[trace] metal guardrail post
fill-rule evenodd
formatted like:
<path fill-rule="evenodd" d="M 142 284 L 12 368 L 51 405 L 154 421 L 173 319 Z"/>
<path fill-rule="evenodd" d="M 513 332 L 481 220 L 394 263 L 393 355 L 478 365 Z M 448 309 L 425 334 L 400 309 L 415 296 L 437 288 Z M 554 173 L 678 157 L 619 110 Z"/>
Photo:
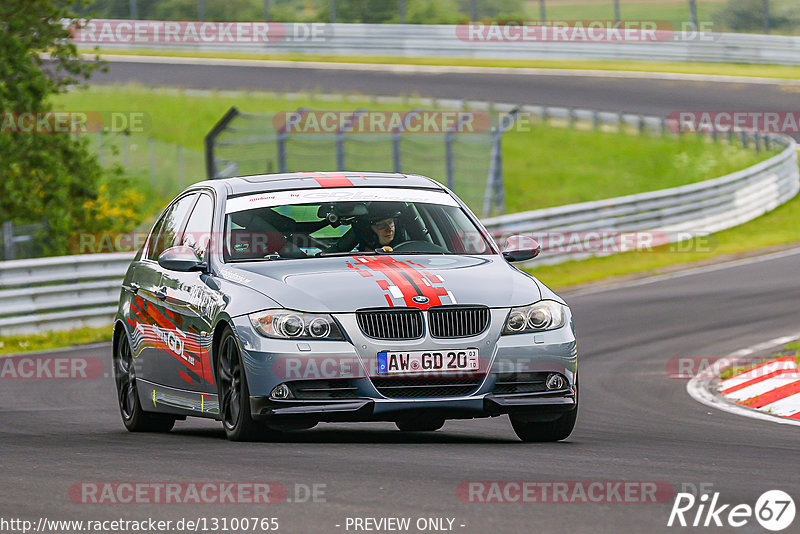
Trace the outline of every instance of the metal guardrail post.
<path fill-rule="evenodd" d="M 14 250 L 13 227 L 13 223 L 10 221 L 4 221 L 3 224 L 3 235 L 4 257 L 4 261 L 13 260 L 14 258 Z"/>
<path fill-rule="evenodd" d="M 511 128 L 518 116 L 520 109 L 519 105 L 509 112 L 507 122 L 499 124 L 492 132 L 492 145 L 490 159 L 490 165 L 487 180 L 487 184 L 484 197 L 483 216 L 488 217 L 491 213 L 493 205 L 501 215 L 505 212 L 505 202 L 503 168 L 502 159 L 502 135 Z"/>
<path fill-rule="evenodd" d="M 349 120 L 337 130 L 335 135 L 336 143 L 336 152 L 337 170 L 342 171 L 346 170 L 346 159 L 345 146 L 346 134 L 352 131 L 353 126 L 356 124 L 358 117 L 368 110 L 363 109 L 359 109 L 354 111 Z"/>
<path fill-rule="evenodd" d="M 283 173 L 287 172 L 286 143 L 287 139 L 287 135 L 284 128 L 278 131 L 276 138 L 277 163 L 278 167 L 278 172 Z"/>
<path fill-rule="evenodd" d="M 392 133 L 392 149 L 393 171 L 396 173 L 402 173 L 402 162 L 401 145 L 400 147 L 401 139 L 401 133 L 396 129 Z"/>
<path fill-rule="evenodd" d="M 466 114 L 461 114 L 456 125 L 445 134 L 445 155 L 446 175 L 447 187 L 451 190 L 455 191 L 455 173 L 453 153 L 453 142 L 456 134 L 460 133 L 465 123 L 469 120 Z"/>
<path fill-rule="evenodd" d="M 592 126 L 593 130 L 598 131 L 601 129 L 600 115 L 598 110 L 593 110 L 592 113 Z"/>
<path fill-rule="evenodd" d="M 445 134 L 445 157 L 446 177 L 447 187 L 451 190 L 455 191 L 455 184 L 454 171 L 452 147 L 453 137 L 454 135 L 452 131 Z"/>
<path fill-rule="evenodd" d="M 206 136 L 204 140 L 205 149 L 206 171 L 207 179 L 213 179 L 217 178 L 215 153 L 215 143 L 218 136 L 225 130 L 232 120 L 233 120 L 240 114 L 236 107 L 231 107 Z"/>

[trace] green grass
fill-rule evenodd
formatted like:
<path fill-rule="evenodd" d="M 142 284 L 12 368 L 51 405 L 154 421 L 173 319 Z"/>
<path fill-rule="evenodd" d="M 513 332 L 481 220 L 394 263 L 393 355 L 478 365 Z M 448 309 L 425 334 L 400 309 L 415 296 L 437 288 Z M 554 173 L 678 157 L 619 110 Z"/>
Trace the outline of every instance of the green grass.
<path fill-rule="evenodd" d="M 666 73 L 755 77 L 795 80 L 800 79 L 800 66 L 727 63 L 619 61 L 611 60 L 517 60 L 495 59 L 408 57 L 386 56 L 343 56 L 304 54 L 258 54 L 221 51 L 191 51 L 147 49 L 123 50 L 115 49 L 106 51 L 109 56 L 118 55 L 138 55 L 164 57 L 182 57 L 307 62 L 417 65 L 432 66 L 455 66 L 501 68 L 528 68 Z M 92 53 L 92 50 L 83 50 L 84 53 Z"/>
<path fill-rule="evenodd" d="M 0 337 L 0 355 L 4 355 L 35 352 L 50 350 L 83 344 L 106 341 L 110 341 L 112 336 L 112 329 L 110 325 L 103 327 L 91 327 L 59 332 L 49 332 L 27 335 L 16 335 Z"/>
<path fill-rule="evenodd" d="M 678 139 L 570 129 L 534 123 L 523 131 L 511 131 L 503 138 L 507 212 L 514 212 L 611 197 L 677 186 L 723 175 L 751 165 L 765 157 L 735 146 L 711 143 L 706 139 L 691 135 Z M 60 95 L 54 103 L 66 109 L 112 111 L 140 111 L 149 114 L 152 128 L 149 134 L 162 141 L 182 145 L 196 154 L 201 150 L 203 136 L 233 104 L 245 112 L 261 113 L 294 110 L 302 106 L 320 109 L 356 109 L 361 107 L 378 110 L 409 109 L 416 107 L 412 97 L 406 106 L 379 104 L 365 98 L 361 101 L 322 101 L 311 94 L 303 98 L 287 99 L 268 93 L 249 92 L 244 96 L 225 93 L 189 94 L 176 91 L 154 90 L 131 86 L 97 88 Z M 158 154 L 158 165 L 174 166 L 170 153 Z"/>
<path fill-rule="evenodd" d="M 620 16 L 622 20 L 653 20 L 669 22 L 674 29 L 681 29 L 681 24 L 689 20 L 689 9 L 687 0 L 620 0 Z M 557 2 L 550 1 L 546 3 L 546 13 L 548 20 L 614 20 L 614 9 L 612 0 L 561 0 Z M 710 21 L 713 13 L 725 5 L 725 0 L 699 0 L 697 4 L 698 21 Z M 539 20 L 539 0 L 526 1 L 527 15 L 533 20 Z"/>
<path fill-rule="evenodd" d="M 696 264 L 734 258 L 764 249 L 800 243 L 800 195 L 773 211 L 743 225 L 679 245 L 667 245 L 650 251 L 634 252 L 565 263 L 549 266 L 533 267 L 528 270 L 550 286 L 562 290 L 570 287 L 617 277 L 643 276 L 660 273 L 678 267 L 685 268 Z"/>
<path fill-rule="evenodd" d="M 536 124 L 531 132 L 510 132 L 503 138 L 505 180 L 508 213 L 585 201 L 609 198 L 673 187 L 720 176 L 752 165 L 764 157 L 738 147 L 726 144 L 714 144 L 696 136 L 672 137 L 644 137 L 607 132 L 582 131 Z"/>

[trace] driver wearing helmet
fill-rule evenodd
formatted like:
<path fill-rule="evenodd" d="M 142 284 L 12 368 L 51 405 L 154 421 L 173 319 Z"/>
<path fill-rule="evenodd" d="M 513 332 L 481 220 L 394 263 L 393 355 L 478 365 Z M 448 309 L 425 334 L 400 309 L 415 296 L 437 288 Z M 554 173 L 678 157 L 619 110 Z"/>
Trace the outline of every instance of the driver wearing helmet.
<path fill-rule="evenodd" d="M 364 219 L 360 237 L 359 250 L 363 251 L 380 249 L 386 252 L 391 252 L 395 246 L 407 240 L 401 236 L 403 229 L 398 227 L 398 221 L 401 215 L 400 210 L 389 204 L 382 203 L 369 206 L 369 213 Z"/>

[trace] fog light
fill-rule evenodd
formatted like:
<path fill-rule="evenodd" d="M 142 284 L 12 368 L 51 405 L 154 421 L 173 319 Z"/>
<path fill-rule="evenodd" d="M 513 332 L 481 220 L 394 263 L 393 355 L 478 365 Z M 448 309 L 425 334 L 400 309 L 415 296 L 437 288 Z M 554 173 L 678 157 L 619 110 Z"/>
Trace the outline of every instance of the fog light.
<path fill-rule="evenodd" d="M 566 388 L 566 380 L 561 376 L 563 375 L 553 373 L 548 375 L 546 381 L 546 386 L 548 390 L 558 390 Z"/>
<path fill-rule="evenodd" d="M 280 384 L 273 389 L 270 395 L 271 399 L 283 400 L 291 398 L 292 396 L 291 390 L 289 388 L 286 384 Z"/>

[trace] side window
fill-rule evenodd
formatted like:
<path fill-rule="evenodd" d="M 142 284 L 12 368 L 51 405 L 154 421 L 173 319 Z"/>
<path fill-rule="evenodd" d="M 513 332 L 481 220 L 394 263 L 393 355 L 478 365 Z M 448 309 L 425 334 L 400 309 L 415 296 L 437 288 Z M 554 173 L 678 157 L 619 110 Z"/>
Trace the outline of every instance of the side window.
<path fill-rule="evenodd" d="M 201 259 L 206 262 L 205 254 L 208 248 L 210 242 L 214 212 L 212 197 L 202 193 L 189 218 L 186 228 L 178 243 L 179 244 L 193 248 Z"/>
<path fill-rule="evenodd" d="M 165 250 L 173 245 L 189 210 L 193 204 L 197 194 L 193 194 L 182 198 L 172 205 L 162 217 L 162 221 L 158 225 L 158 236 L 151 236 L 152 241 L 149 245 L 148 250 L 148 259 L 157 261 L 160 254 Z"/>

